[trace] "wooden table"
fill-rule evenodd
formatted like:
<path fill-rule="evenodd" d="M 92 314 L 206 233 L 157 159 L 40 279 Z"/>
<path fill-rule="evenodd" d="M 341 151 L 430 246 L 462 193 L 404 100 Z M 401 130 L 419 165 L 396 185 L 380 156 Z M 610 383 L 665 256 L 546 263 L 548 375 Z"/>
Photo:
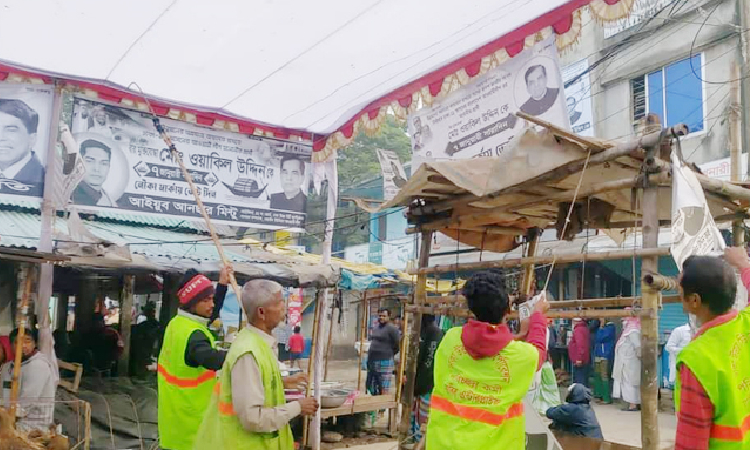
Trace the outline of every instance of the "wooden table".
<path fill-rule="evenodd" d="M 363 396 L 355 397 L 352 404 L 347 404 L 337 408 L 329 408 L 327 409 L 321 408 L 321 418 L 326 418 L 342 416 L 372 411 L 377 411 L 396 408 L 397 404 L 395 399 L 395 395 L 381 395 L 377 396 Z"/>

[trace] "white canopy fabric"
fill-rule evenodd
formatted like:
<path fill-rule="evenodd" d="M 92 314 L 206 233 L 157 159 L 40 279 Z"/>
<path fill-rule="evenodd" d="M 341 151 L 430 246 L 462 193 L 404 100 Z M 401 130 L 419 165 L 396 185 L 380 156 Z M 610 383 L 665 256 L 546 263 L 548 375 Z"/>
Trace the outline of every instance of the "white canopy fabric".
<path fill-rule="evenodd" d="M 458 3 L 446 0 L 271 0 L 246 2 L 234 0 L 133 0 L 125 2 L 94 0 L 0 0 L 0 59 L 18 67 L 127 87 L 135 81 L 146 94 L 205 111 L 219 112 L 237 119 L 320 135 L 315 150 L 332 150 L 346 144 L 358 127 L 378 128 L 380 112 L 394 105 L 400 115 L 449 91 L 488 69 L 532 43 L 536 33 L 557 33 L 559 48 L 573 42 L 580 31 L 580 8 L 590 5 L 594 16 L 609 21 L 626 15 L 635 0 L 469 0 Z M 427 99 L 419 91 L 432 83 Z M 459 75 L 445 86 L 440 83 L 452 75 Z M 336 130 L 345 130 L 341 136 L 329 138 Z M 506 49 L 508 54 L 491 56 Z"/>

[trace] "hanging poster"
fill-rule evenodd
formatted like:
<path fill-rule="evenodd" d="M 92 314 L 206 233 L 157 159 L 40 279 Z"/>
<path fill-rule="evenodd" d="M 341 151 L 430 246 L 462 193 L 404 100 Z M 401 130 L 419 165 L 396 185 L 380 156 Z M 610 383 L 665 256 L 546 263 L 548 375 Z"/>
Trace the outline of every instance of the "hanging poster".
<path fill-rule="evenodd" d="M 384 186 L 384 200 L 388 201 L 393 199 L 403 185 L 405 185 L 407 180 L 405 172 L 398 156 L 395 152 L 381 149 L 377 149 L 377 154 L 381 168 L 381 174 L 383 178 Z"/>
<path fill-rule="evenodd" d="M 303 143 L 283 141 L 222 131 L 163 118 L 161 122 L 171 136 L 212 220 L 231 225 L 270 229 L 284 228 L 296 232 L 303 232 L 310 173 L 311 146 Z M 149 114 L 77 98 L 73 113 L 73 130 L 85 171 L 82 180 L 73 191 L 72 202 L 82 210 L 114 209 L 122 213 L 167 215 L 200 221 L 200 212 L 187 182 L 183 177 L 180 167 L 156 132 Z"/>
<path fill-rule="evenodd" d="M 588 72 L 589 66 L 587 59 L 584 59 L 563 68 L 562 73 L 563 81 L 565 86 L 564 90 L 567 109 L 571 128 L 574 133 L 584 136 L 594 136 L 590 81 Z M 573 80 L 576 80 L 569 84 L 567 84 Z"/>
<path fill-rule="evenodd" d="M 529 48 L 449 95 L 428 108 L 424 108 L 409 116 L 408 127 L 412 142 L 414 168 L 425 161 L 500 156 L 507 145 L 523 128 L 525 121 L 519 119 L 513 113 L 521 111 L 565 128 L 570 128 L 556 48 L 553 35 Z"/>
<path fill-rule="evenodd" d="M 0 84 L 0 195 L 7 199 L 40 201 L 43 195 L 47 150 L 49 142 L 49 133 L 54 97 L 54 87 L 50 86 L 23 84 Z"/>
<path fill-rule="evenodd" d="M 288 295 L 287 299 L 288 319 L 289 325 L 293 327 L 300 326 L 302 321 L 302 310 L 303 290 L 300 288 L 287 288 Z"/>

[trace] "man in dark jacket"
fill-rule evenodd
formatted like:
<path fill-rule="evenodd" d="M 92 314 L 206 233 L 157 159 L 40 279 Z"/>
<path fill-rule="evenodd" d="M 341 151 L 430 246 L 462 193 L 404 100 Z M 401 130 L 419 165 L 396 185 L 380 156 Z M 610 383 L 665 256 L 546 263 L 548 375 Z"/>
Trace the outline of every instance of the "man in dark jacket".
<path fill-rule="evenodd" d="M 433 368 L 434 370 L 434 354 L 443 336 L 443 331 L 436 325 L 434 315 L 424 315 L 421 322 L 420 343 L 416 375 L 414 389 L 414 401 L 412 421 L 412 432 L 415 442 L 419 442 L 422 436 L 421 427 L 427 423 L 431 395 L 434 385 Z"/>
<path fill-rule="evenodd" d="M 614 358 L 614 350 L 616 338 L 616 328 L 613 322 L 607 322 L 607 324 L 597 330 L 595 337 L 596 344 L 594 350 L 595 367 L 594 380 L 594 397 L 601 399 L 603 403 L 611 404 L 610 389 L 610 367 Z M 601 322 L 604 323 L 604 318 Z"/>
<path fill-rule="evenodd" d="M 588 389 L 580 384 L 576 383 L 569 387 L 569 391 L 565 404 L 550 408 L 546 411 L 546 416 L 554 422 L 550 425 L 550 429 L 561 434 L 567 434 L 598 439 L 603 439 L 602 431 L 594 410 L 590 405 L 591 395 Z"/>

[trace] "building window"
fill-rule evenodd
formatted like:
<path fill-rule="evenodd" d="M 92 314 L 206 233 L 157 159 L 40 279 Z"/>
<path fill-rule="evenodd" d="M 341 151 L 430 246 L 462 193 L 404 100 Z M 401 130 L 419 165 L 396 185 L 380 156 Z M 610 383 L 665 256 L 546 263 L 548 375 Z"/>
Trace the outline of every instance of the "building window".
<path fill-rule="evenodd" d="M 702 62 L 702 54 L 697 54 L 690 58 L 678 61 L 653 72 L 637 77 L 631 81 L 633 100 L 634 121 L 640 120 L 648 113 L 653 113 L 659 116 L 663 126 L 668 127 L 683 123 L 689 126 L 690 133 L 704 131 L 704 107 L 703 84 L 701 80 Z"/>

